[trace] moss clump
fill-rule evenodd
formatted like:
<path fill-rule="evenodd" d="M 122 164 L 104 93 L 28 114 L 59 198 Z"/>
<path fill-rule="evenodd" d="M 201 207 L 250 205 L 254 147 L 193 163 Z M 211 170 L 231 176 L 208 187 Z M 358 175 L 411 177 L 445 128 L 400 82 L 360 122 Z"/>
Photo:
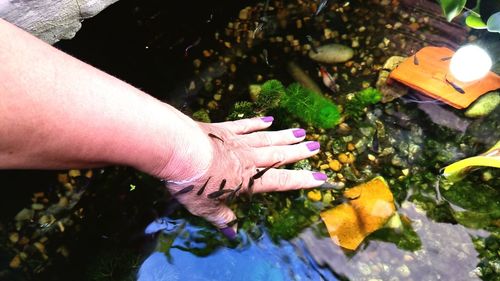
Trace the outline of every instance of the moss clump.
<path fill-rule="evenodd" d="M 370 105 L 378 103 L 382 99 L 382 94 L 376 89 L 370 87 L 356 93 L 354 95 L 351 99 L 346 102 L 345 109 L 345 113 L 350 116 L 355 118 L 359 118 L 363 112 L 364 108 Z"/>
<path fill-rule="evenodd" d="M 280 106 L 286 109 L 290 113 L 292 113 L 304 121 L 316 126 L 321 127 L 326 129 L 331 128 L 338 124 L 340 121 L 340 111 L 337 105 L 324 97 L 310 90 L 303 87 L 297 83 L 292 83 L 286 90 L 286 94 L 281 98 Z"/>
<path fill-rule="evenodd" d="M 236 102 L 233 108 L 227 118 L 229 120 L 236 120 L 240 119 L 253 117 L 257 115 L 256 110 L 254 103 L 246 101 L 242 101 L 240 102 Z"/>
<path fill-rule="evenodd" d="M 268 80 L 261 86 L 260 93 L 256 102 L 256 105 L 259 110 L 264 110 L 273 109 L 279 106 L 282 96 L 285 95 L 285 88 L 281 82 L 277 80 Z"/>
<path fill-rule="evenodd" d="M 192 117 L 197 121 L 208 123 L 211 123 L 211 120 L 208 111 L 205 109 L 201 109 L 193 113 Z"/>

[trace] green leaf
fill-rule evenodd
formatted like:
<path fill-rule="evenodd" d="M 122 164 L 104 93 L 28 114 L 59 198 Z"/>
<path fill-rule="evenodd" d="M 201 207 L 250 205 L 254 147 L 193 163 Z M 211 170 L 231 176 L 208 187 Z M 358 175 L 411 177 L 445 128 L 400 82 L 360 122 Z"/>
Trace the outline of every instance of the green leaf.
<path fill-rule="evenodd" d="M 444 14 L 446 17 L 448 21 L 450 21 L 458 15 L 460 14 L 465 5 L 466 1 L 467 0 L 439 0 L 440 4 Z"/>
<path fill-rule="evenodd" d="M 497 12 L 490 16 L 490 17 L 487 22 L 487 27 L 488 31 L 493 32 L 500 32 L 500 12 Z"/>
<path fill-rule="evenodd" d="M 471 13 L 466 19 L 465 22 L 469 27 L 477 29 L 485 29 L 486 27 L 486 25 L 479 16 L 476 15 Z"/>

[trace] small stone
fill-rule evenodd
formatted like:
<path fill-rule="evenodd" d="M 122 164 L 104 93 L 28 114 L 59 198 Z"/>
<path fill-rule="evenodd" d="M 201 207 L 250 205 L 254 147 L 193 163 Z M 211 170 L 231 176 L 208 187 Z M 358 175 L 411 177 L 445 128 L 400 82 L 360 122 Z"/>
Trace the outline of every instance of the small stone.
<path fill-rule="evenodd" d="M 18 242 L 19 240 L 19 234 L 16 232 L 14 232 L 9 235 L 9 240 L 14 244 Z"/>
<path fill-rule="evenodd" d="M 349 142 L 347 145 L 347 150 L 350 151 L 354 151 L 356 147 L 355 146 L 353 143 Z"/>
<path fill-rule="evenodd" d="M 208 109 L 213 110 L 217 109 L 218 107 L 218 103 L 216 101 L 212 100 L 213 101 L 208 102 L 207 107 Z"/>
<path fill-rule="evenodd" d="M 329 164 L 324 164 L 320 165 L 320 170 L 325 170 L 329 168 Z"/>
<path fill-rule="evenodd" d="M 220 101 L 222 96 L 221 94 L 215 94 L 213 97 L 214 100 L 216 101 Z"/>
<path fill-rule="evenodd" d="M 354 38 L 352 41 L 351 46 L 353 48 L 358 48 L 360 46 L 359 41 L 359 39 L 358 38 Z"/>
<path fill-rule="evenodd" d="M 249 16 L 251 9 L 251 7 L 245 7 L 244 9 L 240 10 L 239 15 L 240 16 L 238 16 L 240 20 L 246 20 L 250 17 Z"/>
<path fill-rule="evenodd" d="M 408 26 L 409 29 L 413 32 L 414 32 L 418 31 L 419 27 L 420 27 L 418 23 L 414 22 L 409 25 Z"/>
<path fill-rule="evenodd" d="M 354 162 L 355 158 L 353 154 L 351 153 L 342 153 L 338 155 L 338 157 L 339 161 L 344 164 L 352 164 Z"/>
<path fill-rule="evenodd" d="M 362 26 L 358 28 L 359 33 L 360 32 L 364 32 L 366 29 L 366 27 L 364 26 Z"/>
<path fill-rule="evenodd" d="M 58 205 L 63 208 L 67 207 L 69 204 L 69 202 L 67 198 L 63 196 L 64 197 L 59 198 L 59 200 Z"/>
<path fill-rule="evenodd" d="M 43 254 L 45 252 L 45 248 L 44 244 L 43 244 L 39 242 L 35 242 L 33 245 Z"/>
<path fill-rule="evenodd" d="M 402 23 L 400 22 L 396 22 L 394 25 L 394 29 L 399 29 L 402 25 Z"/>
<path fill-rule="evenodd" d="M 20 259 L 19 255 L 17 255 L 10 261 L 9 266 L 9 267 L 15 269 L 19 267 L 21 263 L 21 259 Z"/>
<path fill-rule="evenodd" d="M 465 113 L 465 116 L 472 118 L 477 118 L 486 116 L 490 114 L 500 103 L 500 92 L 494 91 L 482 96 L 473 104 L 469 107 Z"/>
<path fill-rule="evenodd" d="M 75 178 L 73 177 L 77 177 L 81 175 L 81 174 L 80 170 L 72 169 L 74 170 L 69 170 L 68 174 L 69 176 Z"/>
<path fill-rule="evenodd" d="M 236 72 L 237 68 L 235 64 L 234 63 L 230 65 L 230 70 L 232 73 Z"/>
<path fill-rule="evenodd" d="M 61 173 L 59 174 L 58 175 L 58 182 L 62 184 L 64 184 L 68 183 L 69 179 L 67 174 L 65 173 Z"/>
<path fill-rule="evenodd" d="M 334 159 L 329 161 L 328 165 L 332 170 L 337 172 L 341 170 L 342 166 L 342 165 L 338 160 Z"/>
<path fill-rule="evenodd" d="M 338 129 L 339 133 L 343 134 L 347 134 L 350 133 L 351 129 L 349 125 L 346 123 L 342 123 L 338 125 Z"/>
<path fill-rule="evenodd" d="M 211 56 L 212 54 L 212 52 L 208 50 L 203 50 L 202 55 L 207 58 Z"/>
<path fill-rule="evenodd" d="M 39 203 L 33 203 L 31 206 L 32 209 L 36 211 L 39 211 L 44 209 L 44 205 Z"/>
<path fill-rule="evenodd" d="M 18 243 L 19 243 L 19 245 L 23 246 L 28 244 L 30 240 L 29 239 L 28 237 L 25 236 L 21 237 L 21 238 Z"/>
<path fill-rule="evenodd" d="M 411 273 L 410 270 L 407 265 L 403 265 L 401 266 L 396 269 L 399 274 L 403 277 L 409 277 Z"/>
<path fill-rule="evenodd" d="M 20 221 L 31 220 L 34 214 L 34 211 L 30 209 L 25 208 L 19 212 L 15 217 L 16 222 L 17 221 Z"/>
<path fill-rule="evenodd" d="M 318 190 L 311 190 L 313 191 L 309 191 L 307 194 L 308 199 L 315 202 L 320 201 L 322 197 L 321 194 L 322 193 Z"/>
<path fill-rule="evenodd" d="M 364 81 L 362 83 L 362 88 L 366 89 L 366 88 L 370 87 L 370 82 Z"/>
<path fill-rule="evenodd" d="M 200 59 L 196 59 L 193 61 L 193 65 L 195 68 L 199 68 L 200 67 L 202 62 L 201 61 Z"/>
<path fill-rule="evenodd" d="M 492 173 L 490 172 L 492 171 L 486 170 L 488 171 L 484 171 L 481 176 L 481 179 L 486 182 L 492 180 L 494 177 Z"/>
<path fill-rule="evenodd" d="M 376 157 L 374 155 L 370 154 L 367 155 L 367 156 L 370 161 L 375 161 L 376 159 Z"/>
<path fill-rule="evenodd" d="M 409 169 L 407 168 L 402 170 L 402 174 L 405 176 L 408 176 L 409 173 Z"/>
<path fill-rule="evenodd" d="M 303 20 L 300 19 L 296 20 L 296 25 L 297 29 L 301 29 L 302 27 L 302 21 Z"/>
<path fill-rule="evenodd" d="M 324 63 L 329 63 L 331 64 L 336 63 L 340 63 L 345 62 L 349 60 L 353 57 L 354 53 L 353 49 L 347 46 L 338 44 L 327 44 L 329 45 L 324 45 L 317 48 L 317 52 L 311 50 L 309 53 L 309 57 L 313 60 Z"/>

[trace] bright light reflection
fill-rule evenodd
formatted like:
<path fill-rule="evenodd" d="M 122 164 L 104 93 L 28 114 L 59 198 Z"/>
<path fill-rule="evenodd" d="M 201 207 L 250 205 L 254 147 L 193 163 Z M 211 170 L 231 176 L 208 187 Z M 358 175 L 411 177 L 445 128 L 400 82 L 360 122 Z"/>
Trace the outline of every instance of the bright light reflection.
<path fill-rule="evenodd" d="M 486 51 L 479 47 L 475 45 L 467 45 L 458 49 L 455 53 L 451 59 L 450 64 L 450 70 L 452 75 L 458 80 L 464 82 L 469 82 L 480 79 L 486 75 L 489 71 L 492 65 L 492 61 Z"/>

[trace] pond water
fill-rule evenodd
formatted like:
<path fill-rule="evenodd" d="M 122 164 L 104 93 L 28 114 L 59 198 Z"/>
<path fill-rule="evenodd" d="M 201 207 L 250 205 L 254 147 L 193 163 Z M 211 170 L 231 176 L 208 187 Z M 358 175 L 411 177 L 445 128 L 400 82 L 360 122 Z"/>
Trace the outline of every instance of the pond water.
<path fill-rule="evenodd" d="M 460 110 L 423 96 L 405 87 L 393 91 L 381 89 L 383 100 L 361 105 L 352 102 L 363 89 L 374 88 L 387 60 L 394 56 L 410 57 L 424 46 L 445 46 L 453 49 L 472 40 L 486 46 L 497 62 L 500 57 L 499 34 L 469 31 L 461 23 L 447 23 L 440 14 L 439 6 L 431 1 L 241 1 L 205 1 L 201 3 L 177 3 L 175 8 L 163 1 L 131 1 L 123 0 L 83 24 L 83 28 L 73 40 L 57 43 L 57 47 L 140 88 L 199 120 L 215 122 L 264 114 L 276 116 L 272 129 L 307 127 L 308 139 L 322 143 L 322 153 L 287 168 L 320 170 L 328 175 L 331 186 L 318 189 L 312 193 L 304 191 L 255 195 L 251 198 L 240 198 L 231 205 L 238 217 L 239 233 L 236 241 L 229 241 L 204 221 L 191 215 L 175 202 L 158 180 L 125 167 L 49 172 L 5 171 L 1 176 L 8 196 L 2 196 L 0 230 L 0 280 L 197 280 L 500 280 L 500 205 L 499 172 L 493 168 L 476 169 L 452 185 L 441 177 L 442 169 L 453 162 L 485 152 L 500 140 L 500 108 L 481 118 L 469 118 Z M 378 176 L 384 177 L 394 200 L 396 218 L 364 239 L 356 250 L 348 250 L 337 245 L 330 236 L 320 214 L 350 201 L 341 196 L 341 191 L 367 182 Z M 259 104 L 254 95 L 258 86 L 271 79 L 279 80 L 285 87 L 297 81 L 317 91 L 344 110 L 334 126 L 321 128 L 314 117 L 319 114 L 306 103 L 291 110 Z M 317 63 L 308 56 L 321 46 L 333 43 L 344 45 L 354 56 L 334 64 Z M 331 78 L 319 74 L 321 66 L 331 74 Z M 328 4 L 316 15 L 321 2 Z"/>

